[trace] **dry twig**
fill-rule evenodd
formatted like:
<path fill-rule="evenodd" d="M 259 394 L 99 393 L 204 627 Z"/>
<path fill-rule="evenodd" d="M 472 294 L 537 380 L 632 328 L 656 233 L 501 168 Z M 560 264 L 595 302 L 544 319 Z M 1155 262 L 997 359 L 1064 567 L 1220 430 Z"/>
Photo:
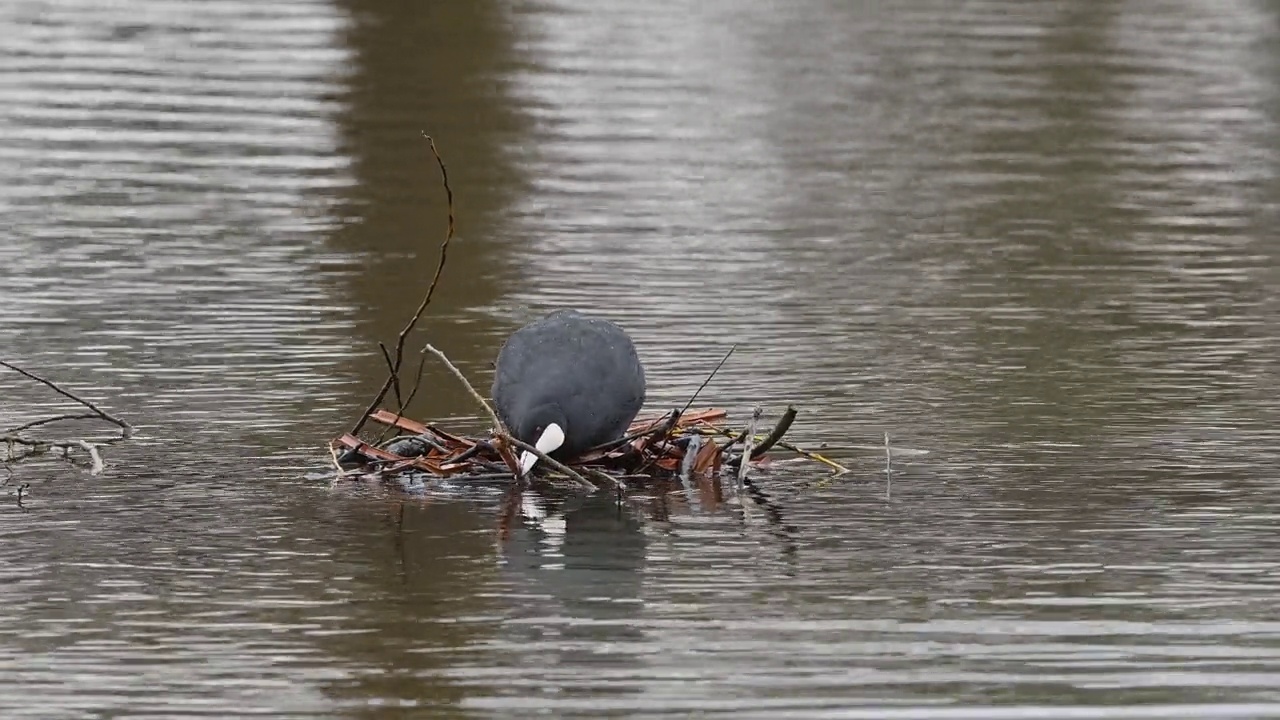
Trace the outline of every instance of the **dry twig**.
<path fill-rule="evenodd" d="M 478 392 L 461 371 L 450 360 L 441 350 L 429 343 L 424 346 L 424 350 L 432 353 L 455 375 L 472 396 L 484 409 L 488 415 L 495 429 L 502 435 L 508 434 L 503 423 L 487 400 Z"/>

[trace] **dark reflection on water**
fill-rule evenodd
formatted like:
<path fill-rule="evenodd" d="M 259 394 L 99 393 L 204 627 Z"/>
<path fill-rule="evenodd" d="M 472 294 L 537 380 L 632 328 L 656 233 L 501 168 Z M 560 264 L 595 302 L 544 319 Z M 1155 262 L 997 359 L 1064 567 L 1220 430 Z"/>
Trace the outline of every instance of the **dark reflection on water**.
<path fill-rule="evenodd" d="M 0 8 L 7 73 L 0 80 L 1 345 L 3 356 L 48 372 L 136 422 L 140 438 L 108 453 L 109 473 L 93 479 L 56 461 L 12 468 L 33 489 L 24 509 L 0 503 L 0 713 L 7 717 L 195 716 L 552 717 L 1280 717 L 1280 568 L 1276 367 L 1280 112 L 1280 15 L 1262 4 L 1032 3 L 714 3 L 626 8 L 574 2 L 417 4 L 380 1 L 107 5 L 69 0 Z M 495 488 L 434 487 L 412 495 L 330 480 L 321 442 L 350 421 L 382 378 L 374 343 L 392 339 L 433 271 L 445 205 L 421 131 L 438 138 L 458 197 L 458 235 L 447 276 L 413 352 L 430 333 L 482 387 L 502 336 L 519 323 L 563 303 L 594 309 L 631 328 L 649 366 L 654 409 L 682 402 L 732 341 L 742 346 L 705 396 L 742 417 L 754 403 L 802 408 L 793 439 L 826 448 L 855 472 L 824 485 L 807 466 L 779 462 L 757 477 L 772 506 L 685 496 L 523 499 L 540 523 L 505 514 L 523 503 Z M 415 413 L 473 419 L 476 411 L 450 377 L 431 367 Z M 0 374 L 0 426 L 28 419 L 45 396 Z M 884 499 L 883 432 L 898 446 L 891 502 Z"/>
<path fill-rule="evenodd" d="M 342 94 L 347 102 L 337 119 L 344 151 L 352 156 L 355 179 L 342 210 L 347 222 L 329 238 L 329 245 L 359 260 L 359 270 L 345 277 L 351 286 L 343 291 L 356 304 L 360 335 L 367 345 L 396 337 L 434 273 L 445 228 L 445 193 L 422 132 L 434 135 L 449 167 L 451 184 L 457 195 L 458 235 L 449 267 L 422 328 L 427 332 L 449 332 L 440 345 L 463 358 L 489 354 L 492 305 L 504 289 L 498 283 L 508 262 L 502 216 L 511 196 L 523 187 L 524 170 L 511 149 L 522 127 L 522 117 L 508 100 L 504 74 L 510 70 L 513 29 L 489 3 L 433 4 L 346 0 L 338 3 L 349 19 L 343 37 L 353 50 L 352 75 Z M 433 382 L 418 409 L 429 411 L 428 403 L 471 411 L 455 382 Z M 352 371 L 362 376 L 371 395 L 383 378 L 382 368 L 357 355 Z M 413 342 L 410 349 L 416 354 L 421 342 Z"/>

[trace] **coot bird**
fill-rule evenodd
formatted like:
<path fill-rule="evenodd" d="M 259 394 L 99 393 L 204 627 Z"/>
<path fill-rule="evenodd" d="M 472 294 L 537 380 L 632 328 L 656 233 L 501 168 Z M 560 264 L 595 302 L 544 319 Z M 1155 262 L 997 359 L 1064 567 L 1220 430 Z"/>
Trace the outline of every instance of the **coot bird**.
<path fill-rule="evenodd" d="M 515 331 L 504 344 L 497 357 L 495 378 L 491 390 L 497 413 L 515 437 L 557 458 L 571 459 L 589 448 L 621 437 L 644 404 L 646 389 L 644 371 L 631 338 L 617 324 L 572 310 L 558 310 Z M 539 458 L 525 450 L 520 457 L 520 471 L 527 474 Z"/>

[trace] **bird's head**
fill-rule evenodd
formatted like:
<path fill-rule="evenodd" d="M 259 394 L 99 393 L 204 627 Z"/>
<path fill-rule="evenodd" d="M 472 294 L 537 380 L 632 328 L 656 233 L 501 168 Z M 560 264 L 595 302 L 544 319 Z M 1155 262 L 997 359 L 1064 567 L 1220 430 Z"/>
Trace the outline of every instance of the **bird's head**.
<path fill-rule="evenodd" d="M 525 417 L 521 427 L 513 428 L 517 438 L 534 445 L 537 449 L 545 454 L 549 454 L 558 449 L 564 444 L 568 430 L 566 418 L 559 405 L 552 403 L 544 403 L 533 408 Z M 520 458 L 520 470 L 522 475 L 527 474 L 537 462 L 538 456 L 528 451 L 523 451 Z"/>

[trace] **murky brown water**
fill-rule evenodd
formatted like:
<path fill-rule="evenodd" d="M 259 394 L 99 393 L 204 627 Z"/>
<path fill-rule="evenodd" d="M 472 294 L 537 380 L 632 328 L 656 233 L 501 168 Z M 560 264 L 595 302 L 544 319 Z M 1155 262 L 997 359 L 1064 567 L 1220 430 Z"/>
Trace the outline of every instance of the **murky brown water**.
<path fill-rule="evenodd" d="M 433 6 L 377 0 L 121 4 L 64 0 L 0 6 L 0 356 L 57 377 L 136 423 L 140 438 L 108 453 L 109 471 L 99 479 L 55 462 L 15 466 L 0 506 L 0 714 L 7 718 L 278 717 L 1280 717 L 1280 375 L 1277 371 L 1280 187 L 1280 15 L 1268 2 L 653 3 L 627 8 L 575 0 Z M 483 384 L 504 333 L 553 306 L 575 305 L 618 319 L 633 332 L 649 367 L 654 409 L 681 402 L 733 341 L 742 345 L 705 397 L 741 415 L 754 404 L 803 409 L 792 439 L 828 449 L 856 472 L 824 488 L 803 468 L 779 466 L 760 477 L 783 517 L 670 503 L 665 521 L 599 496 L 555 506 L 550 524 L 498 536 L 498 491 L 431 492 L 419 499 L 330 480 L 323 441 L 348 426 L 382 378 L 375 342 L 394 338 L 434 266 L 444 204 L 420 130 L 438 138 L 458 194 L 459 237 L 426 331 Z M 415 414 L 473 419 L 475 410 L 449 377 L 433 368 Z M 42 394 L 0 374 L 0 426 L 27 418 Z M 885 501 L 881 433 L 920 454 L 898 460 L 892 501 Z M 22 509 L 11 491 L 32 484 Z"/>

